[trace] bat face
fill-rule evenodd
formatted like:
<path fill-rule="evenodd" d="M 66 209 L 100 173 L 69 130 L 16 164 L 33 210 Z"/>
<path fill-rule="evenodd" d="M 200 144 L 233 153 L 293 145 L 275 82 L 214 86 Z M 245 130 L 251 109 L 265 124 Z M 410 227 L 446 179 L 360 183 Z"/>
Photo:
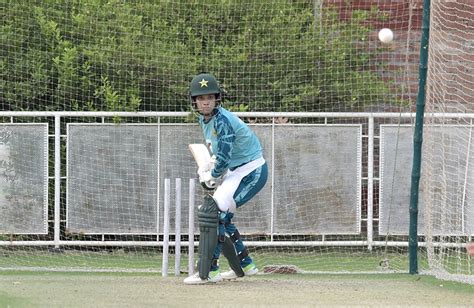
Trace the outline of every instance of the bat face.
<path fill-rule="evenodd" d="M 203 144 L 189 144 L 189 148 L 192 154 L 194 159 L 196 162 L 198 166 L 198 168 L 200 168 L 204 169 L 209 167 L 210 166 L 211 158 L 208 148 Z"/>

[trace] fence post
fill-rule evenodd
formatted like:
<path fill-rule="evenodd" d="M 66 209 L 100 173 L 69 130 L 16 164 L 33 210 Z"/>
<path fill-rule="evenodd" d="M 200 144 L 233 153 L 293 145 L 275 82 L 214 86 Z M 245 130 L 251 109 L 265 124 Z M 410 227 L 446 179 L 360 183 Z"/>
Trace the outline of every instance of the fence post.
<path fill-rule="evenodd" d="M 175 267 L 174 272 L 175 276 L 180 276 L 181 250 L 181 178 L 176 178 L 175 181 Z"/>
<path fill-rule="evenodd" d="M 373 180 L 374 158 L 374 153 L 373 155 L 374 147 L 374 117 L 370 115 L 368 125 L 368 178 L 367 199 L 368 197 L 367 204 L 367 234 L 368 250 L 371 251 L 373 243 Z"/>
<path fill-rule="evenodd" d="M 54 139 L 55 141 L 54 146 L 55 150 L 54 167 L 54 181 L 55 185 L 54 200 L 54 244 L 56 249 L 60 248 L 59 247 L 60 237 L 60 198 L 61 174 L 61 155 L 60 151 L 61 147 L 61 138 L 60 129 L 61 119 L 59 115 L 55 115 L 55 130 Z"/>
<path fill-rule="evenodd" d="M 195 180 L 190 178 L 189 183 L 189 205 L 188 234 L 188 269 L 189 275 L 194 275 L 194 217 L 195 195 Z"/>
<path fill-rule="evenodd" d="M 163 225 L 163 248 L 162 271 L 162 276 L 164 277 L 168 276 L 168 271 L 169 249 L 169 225 L 170 225 L 169 221 L 170 215 L 169 216 L 170 202 L 170 179 L 165 179 L 164 184 L 165 185 L 164 190 L 164 202 Z"/>

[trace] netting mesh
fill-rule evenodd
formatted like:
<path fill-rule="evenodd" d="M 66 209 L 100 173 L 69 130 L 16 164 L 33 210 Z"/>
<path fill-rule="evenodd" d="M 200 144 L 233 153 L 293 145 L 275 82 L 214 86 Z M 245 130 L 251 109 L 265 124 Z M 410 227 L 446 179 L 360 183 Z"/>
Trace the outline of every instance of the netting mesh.
<path fill-rule="evenodd" d="M 429 63 L 426 107 L 427 115 L 435 113 L 439 116 L 432 116 L 427 119 L 424 132 L 423 169 L 423 195 L 427 209 L 423 212 L 428 245 L 429 266 L 424 269 L 444 278 L 455 278 L 462 281 L 474 282 L 472 258 L 466 252 L 465 244 L 471 241 L 474 234 L 474 203 L 472 197 L 473 183 L 474 179 L 472 170 L 473 156 L 472 142 L 474 94 L 472 90 L 474 83 L 471 72 L 474 68 L 472 39 L 474 34 L 474 28 L 471 21 L 474 17 L 474 5 L 469 1 L 432 1 L 429 53 Z M 450 113 L 460 114 L 460 117 L 449 117 Z"/>
<path fill-rule="evenodd" d="M 205 3 L 197 1 L 82 1 L 72 2 L 10 1 L 4 5 L 3 16 L 2 104 L 5 110 L 128 111 L 188 111 L 187 88 L 191 77 L 201 71 L 212 72 L 221 82 L 227 101 L 243 111 L 344 111 L 377 110 L 409 104 L 408 96 L 400 89 L 412 73 L 416 73 L 416 35 L 410 36 L 410 27 L 414 25 L 412 3 L 401 4 L 397 1 L 370 1 L 366 3 L 342 3 L 338 1 L 280 1 L 264 2 L 248 1 L 209 1 Z M 376 38 L 377 29 L 386 25 L 396 31 L 396 43 L 389 46 L 382 45 Z"/>
<path fill-rule="evenodd" d="M 59 120 L 52 115 L 1 115 L 0 152 L 0 193 L 10 194 L 9 170 L 31 165 L 27 156 L 12 160 L 6 138 L 19 122 L 49 123 L 41 138 L 48 140 L 49 153 L 36 156 L 34 162 L 49 160 L 49 168 L 42 180 L 48 191 L 48 204 L 37 202 L 35 223 L 46 227 L 43 233 L 29 231 L 19 218 L 11 223 L 11 209 L 0 214 L 0 256 L 12 256 L 16 258 L 0 258 L 0 268 L 49 268 L 101 270 L 160 270 L 164 241 L 164 180 L 172 180 L 170 217 L 171 241 L 183 240 L 182 268 L 186 268 L 187 244 L 198 237 L 189 233 L 187 202 L 195 198 L 197 206 L 204 194 L 198 187 L 192 196 L 188 180 L 196 177 L 196 170 L 186 144 L 203 142 L 189 104 L 188 85 L 194 75 L 203 71 L 214 73 L 224 92 L 224 106 L 232 111 L 246 112 L 241 118 L 252 126 L 262 142 L 271 175 L 266 187 L 234 217 L 259 267 L 285 263 L 307 272 L 380 272 L 407 271 L 406 254 L 412 133 L 412 119 L 417 91 L 422 1 L 371 0 L 367 1 L 311 0 L 157 1 L 31 1 L 7 1 L 2 4 L 2 56 L 0 60 L 0 111 L 104 112 L 109 111 L 185 112 L 181 114 L 114 116 L 61 114 Z M 429 112 L 471 114 L 472 84 L 471 8 L 467 1 L 433 1 L 430 53 Z M 453 163 L 461 155 L 464 163 L 448 165 L 432 150 L 432 167 L 447 174 L 436 182 L 443 186 L 450 175 L 455 174 L 459 183 L 473 182 L 464 146 L 454 151 L 456 140 L 447 138 L 441 141 Z M 472 207 L 465 206 L 465 211 L 448 216 L 462 225 L 463 238 L 455 243 L 468 240 L 467 230 L 472 230 Z M 464 144 L 470 144 L 470 120 L 442 121 L 433 117 L 434 123 L 461 125 L 457 131 Z M 176 222 L 174 180 L 182 179 L 182 213 Z M 376 38 L 378 30 L 385 27 L 394 30 L 395 40 L 385 45 Z M 444 202 L 448 200 L 435 186 L 426 190 Z M 288 112 L 282 115 L 258 116 L 250 112 Z M 469 184 L 465 184 L 464 204 L 470 204 Z M 176 239 L 174 226 L 182 227 L 182 234 Z M 421 257 L 422 266 L 429 264 L 426 254 Z M 422 232 L 434 222 L 423 221 Z M 464 253 L 462 266 L 471 266 Z M 463 190 L 456 187 L 448 190 L 450 194 Z M 171 258 L 177 254 L 171 244 Z M 433 217 L 446 217 L 439 212 Z M 309 116 L 309 112 L 325 113 Z"/>

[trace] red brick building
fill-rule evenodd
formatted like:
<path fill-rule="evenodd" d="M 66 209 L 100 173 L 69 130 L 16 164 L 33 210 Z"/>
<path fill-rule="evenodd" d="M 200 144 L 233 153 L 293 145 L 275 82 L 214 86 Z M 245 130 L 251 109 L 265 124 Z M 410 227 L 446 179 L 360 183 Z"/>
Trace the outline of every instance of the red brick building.
<path fill-rule="evenodd" d="M 431 13 L 430 32 L 429 67 L 427 106 L 431 102 L 436 102 L 451 106 L 457 106 L 450 112 L 472 112 L 474 103 L 474 0 L 431 0 Z M 415 103 L 418 90 L 419 58 L 419 49 L 422 30 L 423 0 L 325 0 L 323 5 L 331 5 L 337 7 L 341 18 L 348 18 L 354 10 L 371 10 L 375 5 L 386 17 L 383 21 L 372 19 L 371 24 L 373 28 L 371 44 L 380 44 L 376 38 L 378 30 L 382 28 L 389 28 L 394 31 L 395 39 L 390 45 L 387 52 L 380 56 L 388 62 L 387 70 L 380 73 L 389 79 L 395 79 L 402 87 L 403 98 L 409 99 L 413 108 Z M 461 104 L 465 109 L 458 109 Z M 439 102 L 440 98 L 444 102 Z"/>

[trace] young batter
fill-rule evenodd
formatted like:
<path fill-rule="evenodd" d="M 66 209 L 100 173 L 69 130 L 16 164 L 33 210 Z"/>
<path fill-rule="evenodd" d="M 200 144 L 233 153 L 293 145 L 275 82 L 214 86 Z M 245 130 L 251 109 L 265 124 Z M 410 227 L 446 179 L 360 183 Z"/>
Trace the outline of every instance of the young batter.
<path fill-rule="evenodd" d="M 198 209 L 198 216 L 200 229 L 199 262 L 199 273 L 184 279 L 185 284 L 198 284 L 214 282 L 218 282 L 224 279 L 233 279 L 244 275 L 248 276 L 256 274 L 258 270 L 242 240 L 236 227 L 231 221 L 237 208 L 243 205 L 256 195 L 265 185 L 268 175 L 268 169 L 262 153 L 262 148 L 256 135 L 242 120 L 221 106 L 221 90 L 214 76 L 207 74 L 199 74 L 192 79 L 190 86 L 190 96 L 193 107 L 199 114 L 198 122 L 203 132 L 206 144 L 215 158 L 215 164 L 206 170 L 198 170 L 199 178 L 202 186 L 210 192 Z M 234 245 L 230 252 L 235 253 L 242 269 L 226 271 L 221 274 L 219 270 L 218 261 L 224 245 L 230 242 Z M 231 260 L 226 253 L 227 249 L 224 253 L 231 264 Z"/>

